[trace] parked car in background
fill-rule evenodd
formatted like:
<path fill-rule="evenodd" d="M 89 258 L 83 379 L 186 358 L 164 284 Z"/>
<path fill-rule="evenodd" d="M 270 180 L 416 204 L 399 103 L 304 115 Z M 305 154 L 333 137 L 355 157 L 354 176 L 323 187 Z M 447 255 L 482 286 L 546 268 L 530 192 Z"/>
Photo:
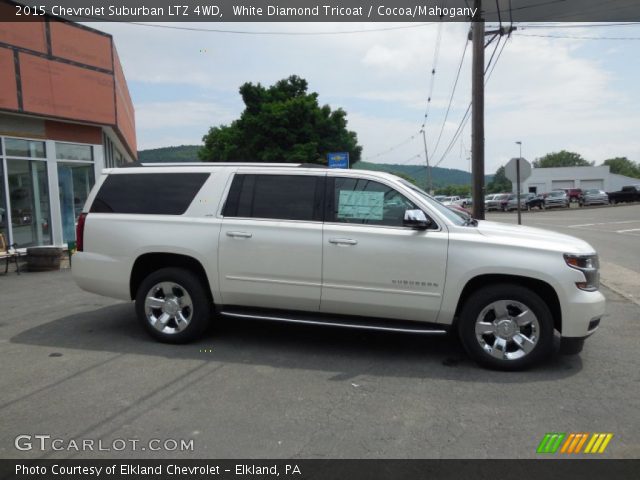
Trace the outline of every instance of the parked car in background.
<path fill-rule="evenodd" d="M 545 197 L 542 193 L 538 195 L 532 194 L 533 195 L 530 199 L 529 197 L 525 203 L 525 205 L 527 210 L 532 210 L 533 208 L 544 209 L 545 209 Z"/>
<path fill-rule="evenodd" d="M 502 201 L 508 199 L 509 194 L 495 194 L 491 200 L 485 200 L 485 210 L 488 211 L 494 210 L 498 210 L 502 209 L 502 204 L 501 206 Z"/>
<path fill-rule="evenodd" d="M 447 197 L 443 195 L 437 195 L 433 197 L 436 201 L 441 202 L 443 202 Z"/>
<path fill-rule="evenodd" d="M 607 193 L 601 190 L 597 189 L 590 189 L 584 191 L 580 201 L 580 206 L 597 205 L 597 204 L 608 205 L 609 203 L 609 197 Z"/>
<path fill-rule="evenodd" d="M 517 194 L 511 194 L 509 197 L 506 208 L 506 211 L 517 210 Z M 535 197 L 535 194 L 529 193 L 521 193 L 520 198 L 520 206 L 521 210 L 527 209 L 526 202 L 531 198 Z"/>
<path fill-rule="evenodd" d="M 447 196 L 441 202 L 443 205 L 448 206 L 454 204 L 455 204 L 460 201 L 460 197 L 458 196 Z"/>
<path fill-rule="evenodd" d="M 633 202 L 640 201 L 640 185 L 634 185 L 630 186 L 624 186 L 621 191 L 608 193 L 609 202 L 613 204 L 627 202 Z"/>
<path fill-rule="evenodd" d="M 564 190 L 557 190 L 549 193 L 545 196 L 545 208 L 559 207 L 564 208 L 569 208 L 569 198 Z"/>
<path fill-rule="evenodd" d="M 578 188 L 570 188 L 568 189 L 563 189 L 567 196 L 570 202 L 574 203 L 576 202 L 580 202 L 580 200 L 583 194 L 582 190 Z"/>
<path fill-rule="evenodd" d="M 454 203 L 456 204 L 466 208 L 467 207 L 472 205 L 472 198 L 468 197 L 464 197 Z"/>

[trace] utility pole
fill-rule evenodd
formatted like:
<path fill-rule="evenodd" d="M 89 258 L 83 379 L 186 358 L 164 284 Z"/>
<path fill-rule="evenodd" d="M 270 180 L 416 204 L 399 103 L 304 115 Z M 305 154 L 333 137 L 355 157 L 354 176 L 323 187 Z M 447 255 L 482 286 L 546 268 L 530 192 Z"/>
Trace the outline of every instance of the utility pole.
<path fill-rule="evenodd" d="M 427 174 L 427 193 L 433 194 L 432 181 L 431 171 L 429 163 L 428 148 L 427 150 L 426 135 L 425 128 L 422 128 L 421 131 L 423 138 L 425 154 L 427 169 L 426 176 Z"/>
<path fill-rule="evenodd" d="M 472 176 L 473 182 L 472 187 L 473 217 L 481 220 L 485 219 L 484 198 L 484 67 L 484 51 L 485 25 L 481 11 L 481 0 L 473 0 L 476 13 L 472 20 L 472 30 L 471 34 L 473 46 L 472 81 Z"/>

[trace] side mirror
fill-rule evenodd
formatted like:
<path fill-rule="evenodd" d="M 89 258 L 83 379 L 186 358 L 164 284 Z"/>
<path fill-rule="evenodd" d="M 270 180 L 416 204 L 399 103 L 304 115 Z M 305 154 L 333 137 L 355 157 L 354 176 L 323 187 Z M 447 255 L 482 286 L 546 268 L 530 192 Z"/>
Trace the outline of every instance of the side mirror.
<path fill-rule="evenodd" d="M 418 209 L 412 210 L 406 210 L 404 215 L 403 226 L 422 230 L 427 229 L 433 224 L 432 220 L 427 217 L 423 211 Z"/>

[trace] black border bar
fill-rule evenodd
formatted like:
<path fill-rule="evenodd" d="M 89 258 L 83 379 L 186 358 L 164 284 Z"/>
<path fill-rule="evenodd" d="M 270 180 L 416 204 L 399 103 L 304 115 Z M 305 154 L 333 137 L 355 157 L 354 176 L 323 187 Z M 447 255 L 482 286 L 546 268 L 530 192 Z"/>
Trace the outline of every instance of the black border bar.
<path fill-rule="evenodd" d="M 471 0 L 180 0 L 17 0 L 0 21 L 33 21 L 33 17 L 49 14 L 74 21 L 159 22 L 383 22 L 436 22 L 443 21 L 466 22 L 471 20 L 475 3 Z M 636 0 L 526 0 L 482 0 L 481 19 L 490 22 L 640 22 L 640 2 Z"/>
<path fill-rule="evenodd" d="M 508 480 L 538 479 L 587 480 L 593 479 L 624 480 L 636 478 L 640 468 L 640 460 L 602 460 L 581 458 L 575 459 L 471 460 L 246 460 L 80 460 L 0 460 L 0 479 L 37 479 L 41 480 L 58 479 L 80 480 L 99 479 L 108 480 L 133 479 L 166 480 L 209 479 L 232 480 L 265 479 L 329 480 L 334 479 L 361 480 L 382 480 L 395 479 L 418 480 L 422 479 L 437 480 L 495 479 Z M 54 474 L 55 470 L 65 474 Z M 32 473 L 24 473 L 30 469 Z"/>

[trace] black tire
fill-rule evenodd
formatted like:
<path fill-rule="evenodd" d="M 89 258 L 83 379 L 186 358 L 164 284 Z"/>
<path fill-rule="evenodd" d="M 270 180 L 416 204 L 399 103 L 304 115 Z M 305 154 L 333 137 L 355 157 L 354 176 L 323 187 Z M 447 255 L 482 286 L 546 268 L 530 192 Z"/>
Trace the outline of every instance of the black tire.
<path fill-rule="evenodd" d="M 180 268 L 163 268 L 152 273 L 145 278 L 138 289 L 135 301 L 136 313 L 139 321 L 148 333 L 157 340 L 166 343 L 179 344 L 191 342 L 201 336 L 210 324 L 212 313 L 212 303 L 204 286 L 198 276 L 188 270 Z M 152 297 L 156 298 L 158 302 L 164 304 L 168 296 L 173 303 L 164 307 L 154 308 L 150 305 L 148 310 L 145 302 Z M 169 315 L 169 320 L 164 322 L 165 326 L 161 332 L 163 314 Z M 180 314 L 185 321 L 177 321 Z M 177 311 L 171 316 L 172 311 L 170 307 Z M 163 284 L 166 287 L 153 288 Z M 158 326 L 154 327 L 153 319 Z"/>
<path fill-rule="evenodd" d="M 535 293 L 529 289 L 518 285 L 502 284 L 497 284 L 484 287 L 471 294 L 462 307 L 458 323 L 458 332 L 462 343 L 469 356 L 479 364 L 492 369 L 514 371 L 526 369 L 538 363 L 548 357 L 553 350 L 554 332 L 554 325 L 551 313 L 545 302 Z M 518 347 L 518 343 L 514 340 L 506 340 L 506 346 L 502 350 L 498 348 L 490 348 L 491 341 L 498 341 L 498 334 L 490 333 L 483 335 L 476 335 L 476 324 L 482 315 L 483 322 L 479 325 L 495 325 L 495 320 L 491 322 L 491 316 L 495 314 L 496 310 L 491 310 L 483 316 L 484 311 L 496 302 L 506 301 L 509 305 L 507 314 L 516 316 L 519 308 L 514 304 L 519 304 L 531 311 L 537 322 L 536 330 L 533 323 L 521 330 L 516 330 L 517 339 L 521 341 L 523 337 L 536 340 L 532 349 L 528 352 Z M 521 349 L 524 354 L 517 358 Z M 494 356 L 489 350 L 496 352 Z M 485 343 L 484 348 L 481 342 Z"/>

